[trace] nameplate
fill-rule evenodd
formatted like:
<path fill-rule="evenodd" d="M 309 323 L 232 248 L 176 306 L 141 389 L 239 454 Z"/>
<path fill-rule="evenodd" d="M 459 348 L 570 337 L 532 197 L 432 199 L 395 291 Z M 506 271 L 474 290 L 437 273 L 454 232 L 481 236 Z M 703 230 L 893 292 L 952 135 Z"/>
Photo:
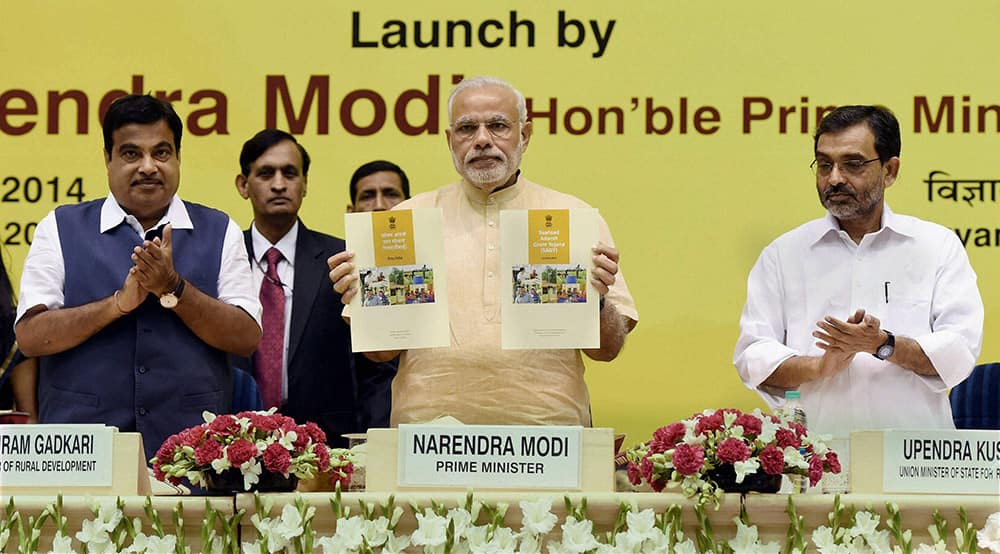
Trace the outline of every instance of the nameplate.
<path fill-rule="evenodd" d="M 44 424 L 40 425 L 0 425 L 0 481 L 4 486 L 45 487 L 79 486 L 102 487 L 112 486 L 113 428 L 102 425 L 69 424 L 63 425 Z"/>
<path fill-rule="evenodd" d="M 916 431 L 886 430 L 883 435 L 883 489 L 885 493 L 997 494 L 1000 489 L 1000 431 L 980 430 L 934 430 Z"/>
<path fill-rule="evenodd" d="M 398 485 L 406 487 L 470 487 L 504 489 L 546 489 L 579 490 L 581 486 L 582 428 L 567 426 L 498 426 L 464 425 L 455 426 L 399 424 Z"/>

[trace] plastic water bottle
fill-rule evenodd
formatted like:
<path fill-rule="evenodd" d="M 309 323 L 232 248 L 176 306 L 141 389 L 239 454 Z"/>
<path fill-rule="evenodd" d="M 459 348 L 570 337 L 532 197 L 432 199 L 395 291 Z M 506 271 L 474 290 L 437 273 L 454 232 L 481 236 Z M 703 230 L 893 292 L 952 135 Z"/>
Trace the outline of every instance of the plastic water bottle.
<path fill-rule="evenodd" d="M 785 405 L 782 411 L 786 419 L 793 422 L 799 423 L 803 428 L 807 428 L 807 419 L 805 411 L 801 404 L 801 396 L 799 390 L 790 390 L 785 392 Z M 790 474 L 788 477 L 791 484 L 791 492 L 795 494 L 805 493 L 808 482 L 805 476 L 797 474 Z M 800 454 L 805 454 L 805 449 L 800 447 Z"/>

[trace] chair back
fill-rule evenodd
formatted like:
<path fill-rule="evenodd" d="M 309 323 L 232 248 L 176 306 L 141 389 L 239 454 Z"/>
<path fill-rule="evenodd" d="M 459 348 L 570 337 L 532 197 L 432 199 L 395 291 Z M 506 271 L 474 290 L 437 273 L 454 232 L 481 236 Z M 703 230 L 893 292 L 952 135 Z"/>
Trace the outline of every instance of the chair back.
<path fill-rule="evenodd" d="M 231 409 L 232 413 L 238 413 L 244 411 L 258 411 L 263 409 L 263 404 L 255 378 L 249 373 L 242 369 L 233 367 L 233 393 Z"/>
<path fill-rule="evenodd" d="M 950 400 L 955 426 L 959 429 L 1000 429 L 1000 363 L 989 363 L 976 366 L 968 378 L 950 391 Z"/>

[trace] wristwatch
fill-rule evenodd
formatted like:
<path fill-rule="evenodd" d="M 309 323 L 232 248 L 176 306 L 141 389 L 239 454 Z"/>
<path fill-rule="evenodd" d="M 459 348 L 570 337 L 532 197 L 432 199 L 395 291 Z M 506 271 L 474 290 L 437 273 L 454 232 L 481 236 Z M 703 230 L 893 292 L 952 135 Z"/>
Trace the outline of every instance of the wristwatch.
<path fill-rule="evenodd" d="M 173 291 L 164 294 L 159 297 L 159 301 L 161 306 L 168 309 L 172 309 L 176 307 L 183 292 L 185 285 L 185 281 L 183 277 L 181 277 L 178 284 Z"/>
<path fill-rule="evenodd" d="M 895 340 L 893 333 L 883 329 L 887 333 L 887 338 L 885 342 L 877 348 L 876 352 L 873 354 L 877 359 L 886 360 L 892 356 L 894 352 Z"/>

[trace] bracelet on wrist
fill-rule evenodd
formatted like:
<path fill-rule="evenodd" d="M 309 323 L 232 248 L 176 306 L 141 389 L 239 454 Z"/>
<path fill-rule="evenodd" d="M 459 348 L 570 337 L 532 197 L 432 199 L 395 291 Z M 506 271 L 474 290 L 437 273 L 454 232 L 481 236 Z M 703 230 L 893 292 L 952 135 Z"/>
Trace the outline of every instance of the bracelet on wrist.
<path fill-rule="evenodd" d="M 123 310 L 120 306 L 118 297 L 120 290 L 116 290 L 113 296 L 113 300 L 116 308 L 119 311 L 120 315 L 126 315 L 131 312 Z"/>

